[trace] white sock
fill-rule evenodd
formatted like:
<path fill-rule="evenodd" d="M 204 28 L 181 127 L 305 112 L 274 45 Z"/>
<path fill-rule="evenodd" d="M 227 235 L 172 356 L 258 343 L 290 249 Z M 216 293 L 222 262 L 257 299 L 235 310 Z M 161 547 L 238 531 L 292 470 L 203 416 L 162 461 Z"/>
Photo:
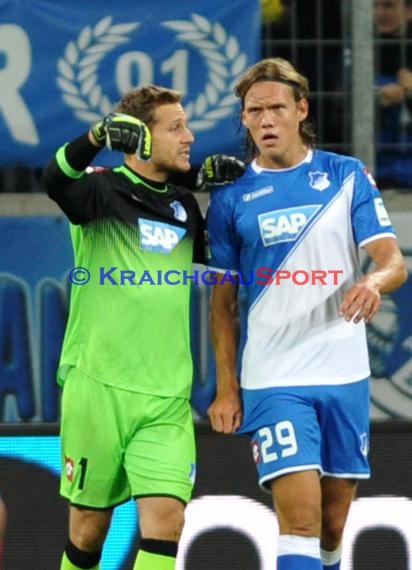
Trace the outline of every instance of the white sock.
<path fill-rule="evenodd" d="M 287 555 L 296 555 L 307 556 L 320 559 L 320 539 L 316 537 L 307 537 L 296 535 L 280 535 L 277 542 L 278 556 Z"/>
<path fill-rule="evenodd" d="M 342 550 L 342 545 L 339 545 L 338 548 L 333 551 L 327 551 L 323 549 L 321 549 L 321 556 L 322 562 L 324 566 L 332 566 L 341 560 Z"/>

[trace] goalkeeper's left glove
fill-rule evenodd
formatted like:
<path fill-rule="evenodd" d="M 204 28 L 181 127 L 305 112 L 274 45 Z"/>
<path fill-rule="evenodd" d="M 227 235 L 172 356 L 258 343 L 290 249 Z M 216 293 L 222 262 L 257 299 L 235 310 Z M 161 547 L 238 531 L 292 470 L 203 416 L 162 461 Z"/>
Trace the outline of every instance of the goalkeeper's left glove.
<path fill-rule="evenodd" d="M 136 154 L 138 158 L 145 161 L 150 159 L 152 150 L 152 142 L 150 130 L 145 123 L 135 117 L 122 113 L 110 113 L 100 121 L 93 126 L 91 130 L 96 142 L 101 146 L 106 146 L 111 150 L 121 151 L 127 154 Z"/>
<path fill-rule="evenodd" d="M 196 189 L 201 192 L 210 190 L 216 186 L 221 186 L 232 182 L 243 175 L 247 165 L 242 161 L 232 156 L 221 154 L 216 154 L 207 157 L 204 161 L 198 173 L 196 183 Z"/>

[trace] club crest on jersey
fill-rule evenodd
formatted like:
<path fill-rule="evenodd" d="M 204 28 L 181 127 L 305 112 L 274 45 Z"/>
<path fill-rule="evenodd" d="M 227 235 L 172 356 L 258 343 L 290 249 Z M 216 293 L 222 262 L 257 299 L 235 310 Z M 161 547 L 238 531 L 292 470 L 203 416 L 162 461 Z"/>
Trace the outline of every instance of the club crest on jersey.
<path fill-rule="evenodd" d="M 192 484 L 194 484 L 196 479 L 196 465 L 195 463 L 191 463 L 190 465 L 190 469 L 189 478 Z"/>
<path fill-rule="evenodd" d="M 260 464 L 262 459 L 261 455 L 261 451 L 259 442 L 257 440 L 253 440 L 251 443 L 252 454 L 255 464 L 258 465 Z"/>
<path fill-rule="evenodd" d="M 169 205 L 173 209 L 174 213 L 174 217 L 178 220 L 184 223 L 187 219 L 187 213 L 185 209 L 182 204 L 178 201 L 176 201 L 176 200 Z"/>
<path fill-rule="evenodd" d="M 64 458 L 66 476 L 69 482 L 72 482 L 74 473 L 74 460 L 69 457 L 65 455 Z"/>
<path fill-rule="evenodd" d="M 309 184 L 312 188 L 319 191 L 323 191 L 327 189 L 331 184 L 328 178 L 328 173 L 317 171 L 309 172 L 310 181 Z"/>
<path fill-rule="evenodd" d="M 243 194 L 243 201 L 248 202 L 260 197 L 264 196 L 273 192 L 274 190 L 273 186 L 268 186 L 263 188 L 262 188 L 255 191 Z"/>
<path fill-rule="evenodd" d="M 143 250 L 152 251 L 162 253 L 170 253 L 178 244 L 182 240 L 186 233 L 186 229 L 182 228 L 158 221 L 141 218 L 139 218 L 138 223 L 140 234 L 140 245 Z"/>
<path fill-rule="evenodd" d="M 258 216 L 259 227 L 263 243 L 265 247 L 273 245 L 282 242 L 295 241 L 303 231 L 309 222 L 316 214 L 320 209 L 322 205 L 308 205 L 267 212 Z"/>
<path fill-rule="evenodd" d="M 369 440 L 368 435 L 367 433 L 363 433 L 361 434 L 360 435 L 360 450 L 363 456 L 367 457 L 369 450 Z"/>
<path fill-rule="evenodd" d="M 85 170 L 86 174 L 99 173 L 109 170 L 109 168 L 104 166 L 92 165 L 88 166 L 87 166 Z"/>

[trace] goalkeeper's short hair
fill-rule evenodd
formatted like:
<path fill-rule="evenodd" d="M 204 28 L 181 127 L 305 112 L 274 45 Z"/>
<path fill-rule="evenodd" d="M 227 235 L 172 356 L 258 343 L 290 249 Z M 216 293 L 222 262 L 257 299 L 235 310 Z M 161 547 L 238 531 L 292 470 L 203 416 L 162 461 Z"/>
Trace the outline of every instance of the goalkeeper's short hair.
<path fill-rule="evenodd" d="M 147 126 L 152 127 L 155 120 L 154 117 L 155 111 L 158 106 L 166 104 L 181 103 L 182 95 L 179 91 L 150 84 L 127 92 L 117 105 L 116 112 L 124 113 L 135 117 L 144 122 Z"/>

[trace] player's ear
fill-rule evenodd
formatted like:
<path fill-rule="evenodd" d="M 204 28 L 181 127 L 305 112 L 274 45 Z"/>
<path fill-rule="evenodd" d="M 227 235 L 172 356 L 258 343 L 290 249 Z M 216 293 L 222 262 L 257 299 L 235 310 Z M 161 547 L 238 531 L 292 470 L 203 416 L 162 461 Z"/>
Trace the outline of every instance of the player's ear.
<path fill-rule="evenodd" d="M 247 121 L 246 118 L 245 113 L 246 112 L 242 111 L 241 118 L 242 125 L 247 129 L 248 129 Z"/>
<path fill-rule="evenodd" d="M 309 112 L 309 104 L 307 99 L 305 98 L 301 98 L 298 102 L 297 100 L 298 117 L 300 122 L 304 121 L 308 116 Z"/>

